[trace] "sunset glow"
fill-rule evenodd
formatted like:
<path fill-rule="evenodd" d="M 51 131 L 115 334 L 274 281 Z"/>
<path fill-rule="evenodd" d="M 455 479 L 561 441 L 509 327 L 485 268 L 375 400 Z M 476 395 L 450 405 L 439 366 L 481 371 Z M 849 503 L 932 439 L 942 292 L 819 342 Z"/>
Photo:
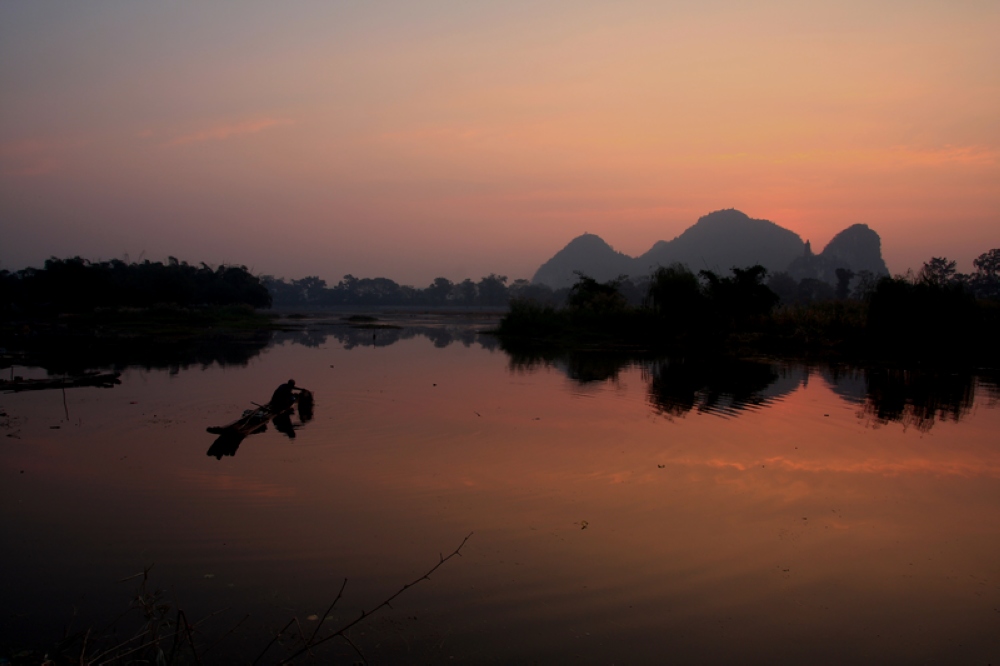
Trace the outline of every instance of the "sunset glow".
<path fill-rule="evenodd" d="M 316 274 L 334 284 L 342 275 L 383 276 L 422 287 L 439 275 L 455 280 L 495 273 L 530 278 L 537 267 L 576 235 L 595 232 L 619 250 L 637 256 L 659 240 L 670 240 L 712 210 L 733 207 L 787 227 L 820 248 L 844 227 L 863 222 L 877 231 L 891 272 L 915 269 L 932 256 L 948 256 L 969 272 L 973 258 L 1000 244 L 1000 5 L 994 2 L 709 2 L 653 3 L 638 1 L 607 5 L 587 2 L 206 4 L 6 3 L 0 7 L 0 269 L 15 270 L 57 257 L 179 259 L 248 265 L 255 272 L 295 278 Z"/>

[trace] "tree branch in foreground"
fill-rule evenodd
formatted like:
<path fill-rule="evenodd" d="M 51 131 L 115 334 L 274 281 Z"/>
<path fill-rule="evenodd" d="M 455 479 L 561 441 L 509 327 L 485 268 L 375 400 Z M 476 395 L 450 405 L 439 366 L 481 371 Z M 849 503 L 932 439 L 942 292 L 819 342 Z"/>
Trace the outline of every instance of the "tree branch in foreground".
<path fill-rule="evenodd" d="M 392 595 L 370 610 L 362 612 L 359 617 L 349 622 L 334 632 L 316 640 L 319 627 L 298 651 L 278 662 L 280 664 L 285 664 L 310 650 L 314 647 L 338 637 L 346 638 L 346 632 L 367 618 L 386 607 L 391 607 L 391 603 L 404 592 L 423 580 L 428 580 L 431 575 L 446 562 L 456 556 L 460 556 L 460 551 L 474 533 L 470 533 L 463 540 L 456 549 L 447 556 L 440 555 L 440 560 L 428 571 L 411 582 L 404 585 Z M 336 598 L 329 608 L 328 613 L 340 598 L 346 585 L 345 579 Z M 325 620 L 326 614 L 319 622 Z"/>

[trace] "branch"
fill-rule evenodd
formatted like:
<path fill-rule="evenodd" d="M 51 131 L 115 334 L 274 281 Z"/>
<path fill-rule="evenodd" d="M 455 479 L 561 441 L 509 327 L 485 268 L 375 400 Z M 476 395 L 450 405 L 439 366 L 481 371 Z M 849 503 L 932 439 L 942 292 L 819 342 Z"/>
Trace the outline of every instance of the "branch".
<path fill-rule="evenodd" d="M 439 555 L 440 561 L 425 573 L 411 582 L 404 585 L 393 594 L 369 611 L 363 611 L 359 617 L 345 625 L 333 633 L 318 640 L 314 640 L 315 633 L 300 650 L 280 661 L 279 664 L 286 664 L 316 646 L 338 637 L 345 637 L 346 632 L 367 618 L 385 607 L 391 607 L 391 602 L 407 590 L 423 580 L 428 580 L 431 574 L 452 558 L 458 555 L 473 533 L 469 533 L 453 552 L 447 556 Z"/>
<path fill-rule="evenodd" d="M 347 579 L 345 578 L 336 597 L 326 611 L 320 618 L 318 623 L 314 631 L 308 640 L 307 644 L 312 642 L 328 616 L 342 596 L 342 595 L 347 583 Z"/>
<path fill-rule="evenodd" d="M 283 633 L 295 622 L 296 618 L 293 617 L 277 634 L 262 651 L 258 656 L 252 663 L 252 666 L 255 666 L 259 661 L 275 642 L 279 640 Z"/>
<path fill-rule="evenodd" d="M 206 654 L 230 635 L 234 633 L 238 627 L 242 625 L 250 616 L 250 614 L 246 614 L 243 618 L 224 635 L 203 651 L 202 655 Z M 201 622 L 209 618 L 205 618 L 195 623 L 196 628 Z"/>

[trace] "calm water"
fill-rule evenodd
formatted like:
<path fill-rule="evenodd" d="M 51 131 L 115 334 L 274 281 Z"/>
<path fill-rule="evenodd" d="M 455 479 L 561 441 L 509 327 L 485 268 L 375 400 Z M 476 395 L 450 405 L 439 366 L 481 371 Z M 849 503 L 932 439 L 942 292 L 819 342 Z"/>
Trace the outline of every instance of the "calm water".
<path fill-rule="evenodd" d="M 350 633 L 370 663 L 998 663 L 1000 659 L 1000 412 L 996 384 L 989 378 L 743 362 L 631 360 L 593 354 L 565 358 L 511 357 L 467 323 L 429 318 L 401 330 L 356 330 L 319 322 L 308 331 L 282 333 L 229 366 L 202 355 L 198 362 L 126 367 L 118 388 L 30 392 L 0 395 L 0 518 L 4 535 L 0 643 L 7 652 L 87 626 L 104 627 L 128 606 L 138 581 L 118 582 L 152 564 L 151 583 L 198 625 L 198 635 L 211 663 L 252 659 L 292 616 L 309 632 L 348 578 L 331 626 L 373 606 L 423 573 L 474 532 L 459 556 Z M 205 428 L 230 422 L 291 376 L 316 395 L 315 416 L 288 436 L 272 428 L 244 440 L 232 457 L 206 455 L 215 438 Z M 322 658 L 359 659 L 349 647 L 335 644 Z M 18 367 L 18 375 L 45 376 L 42 369 Z M 286 655 L 276 646 L 264 662 Z"/>

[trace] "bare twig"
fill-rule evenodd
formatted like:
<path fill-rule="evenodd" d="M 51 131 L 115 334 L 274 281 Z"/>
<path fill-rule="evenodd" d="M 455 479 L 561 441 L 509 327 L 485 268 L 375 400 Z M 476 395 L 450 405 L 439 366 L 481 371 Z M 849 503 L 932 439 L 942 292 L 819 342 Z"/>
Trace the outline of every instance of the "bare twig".
<path fill-rule="evenodd" d="M 298 618 L 296 616 L 294 619 L 299 631 L 299 636 L 303 644 L 306 645 L 306 651 L 310 650 L 310 647 L 308 642 L 305 636 L 305 632 Z M 312 656 L 311 650 L 309 654 Z"/>
<path fill-rule="evenodd" d="M 440 561 L 424 574 L 411 582 L 404 585 L 393 594 L 371 610 L 362 612 L 359 617 L 343 626 L 335 632 L 317 640 L 310 639 L 305 646 L 293 654 L 277 663 L 285 664 L 308 651 L 312 648 L 339 636 L 343 637 L 347 631 L 385 607 L 391 607 L 391 602 L 407 590 L 423 580 L 428 580 L 431 575 L 446 562 L 456 555 L 460 556 L 460 552 L 473 533 L 469 533 L 453 552 L 447 556 L 439 555 Z"/>
<path fill-rule="evenodd" d="M 69 639 L 71 635 L 71 631 L 76 620 L 78 615 L 78 609 L 74 604 L 72 614 L 69 622 L 64 629 L 62 641 L 66 642 L 65 641 Z"/>
<path fill-rule="evenodd" d="M 337 603 L 341 598 L 347 583 L 347 579 L 345 578 L 335 599 L 324 613 L 319 619 L 319 621 L 314 631 L 306 643 L 311 643 L 314 639 L 329 614 L 334 608 Z"/>
<path fill-rule="evenodd" d="M 261 652 L 256 659 L 252 662 L 252 666 L 255 666 L 275 642 L 279 640 L 281 636 L 296 620 L 296 618 L 292 618 L 276 635 Z"/>
<path fill-rule="evenodd" d="M 155 637 L 153 639 L 136 647 L 124 653 L 113 655 L 107 660 L 99 663 L 101 665 L 114 663 L 123 659 L 128 656 L 157 644 L 159 639 Z M 119 645 L 107 650 L 98 657 L 91 660 L 90 664 L 98 663 L 98 659 L 107 656 L 114 651 L 133 641 L 144 637 L 144 635 L 140 634 Z"/>
<path fill-rule="evenodd" d="M 229 611 L 232 607 L 227 607 L 222 609 L 215 611 L 196 621 L 192 626 L 192 627 L 196 628 L 205 622 L 214 617 L 221 614 Z"/>
<path fill-rule="evenodd" d="M 96 663 L 103 658 L 133 642 L 139 640 L 146 638 L 145 631 L 142 632 L 118 644 L 91 658 L 89 663 Z M 113 659 L 120 658 L 150 646 L 156 642 L 156 639 L 153 640 L 123 654 L 112 658 Z"/>
<path fill-rule="evenodd" d="M 179 609 L 175 621 L 175 629 L 170 654 L 168 658 L 168 664 L 172 664 L 176 654 L 179 644 L 179 638 L 181 626 L 180 621 L 181 613 Z"/>
<path fill-rule="evenodd" d="M 147 567 L 144 567 L 143 571 L 124 578 L 119 580 L 118 582 L 126 582 L 140 577 L 146 579 L 150 570 L 155 566 L 154 562 Z"/>
<path fill-rule="evenodd" d="M 361 651 L 346 634 L 339 636 L 344 640 L 353 648 L 360 658 L 365 665 L 367 666 L 368 662 L 364 655 Z"/>
<path fill-rule="evenodd" d="M 183 616 L 184 626 L 195 662 L 200 666 L 201 666 L 201 661 L 196 649 L 191 631 L 191 626 L 187 621 L 186 615 L 184 617 L 183 611 L 179 611 L 179 620 Z"/>
<path fill-rule="evenodd" d="M 214 643 L 204 650 L 202 651 L 202 655 L 206 654 L 230 635 L 235 632 L 237 628 L 245 622 L 250 616 L 250 614 L 246 614 L 242 619 L 225 634 L 214 642 Z M 195 626 L 197 626 L 197 622 Z"/>
<path fill-rule="evenodd" d="M 80 654 L 79 661 L 81 666 L 85 666 L 85 656 L 87 644 L 90 634 L 91 630 L 92 629 L 88 628 L 82 642 L 82 646 Z"/>

